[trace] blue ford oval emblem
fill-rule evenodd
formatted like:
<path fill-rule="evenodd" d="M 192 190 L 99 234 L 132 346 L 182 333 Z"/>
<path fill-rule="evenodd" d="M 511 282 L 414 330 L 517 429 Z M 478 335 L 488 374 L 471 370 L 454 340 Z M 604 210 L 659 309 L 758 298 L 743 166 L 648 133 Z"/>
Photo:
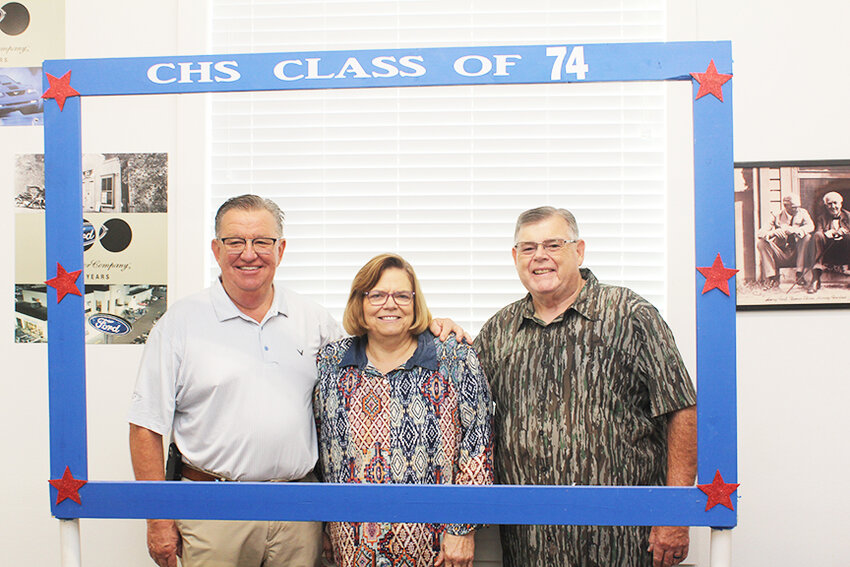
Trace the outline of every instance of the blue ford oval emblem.
<path fill-rule="evenodd" d="M 96 232 L 94 226 L 87 219 L 83 219 L 83 242 L 84 250 L 88 250 L 96 241 Z"/>
<path fill-rule="evenodd" d="M 119 335 L 124 335 L 130 332 L 131 326 L 129 322 L 119 317 L 109 314 L 96 314 L 89 317 L 88 322 L 95 329 L 108 334 Z"/>

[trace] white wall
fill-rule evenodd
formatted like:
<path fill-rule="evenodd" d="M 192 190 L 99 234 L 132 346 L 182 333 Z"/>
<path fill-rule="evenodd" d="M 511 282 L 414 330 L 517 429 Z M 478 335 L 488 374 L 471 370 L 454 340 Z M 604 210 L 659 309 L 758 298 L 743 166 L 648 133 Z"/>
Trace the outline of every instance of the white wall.
<path fill-rule="evenodd" d="M 850 373 L 846 359 L 850 322 L 850 310 L 743 312 L 738 314 L 739 522 L 733 533 L 733 564 L 743 566 L 842 566 L 850 564 L 850 546 L 846 532 L 850 523 L 850 494 L 845 486 L 850 457 L 841 439 L 850 428 L 850 413 L 845 405 L 850 396 Z M 697 23 L 693 40 L 733 39 L 734 68 L 734 140 L 736 161 L 850 159 L 850 113 L 847 108 L 850 79 L 847 69 L 848 36 L 846 26 L 850 13 L 847 3 L 833 0 L 796 3 L 775 3 L 727 0 L 699 0 L 696 5 Z"/>
<path fill-rule="evenodd" d="M 0 170 L 6 191 L 0 206 L 4 246 L 0 254 L 5 269 L 0 270 L 0 296 L 5 297 L 4 317 L 9 324 L 0 344 L 4 369 L 0 407 L 0 421 L 4 434 L 0 446 L 4 466 L 0 467 L 2 529 L 0 533 L 0 565 L 60 565 L 58 523 L 50 514 L 47 478 L 49 479 L 46 345 L 12 344 L 14 267 L 13 170 L 14 154 L 43 152 L 42 127 L 1 127 L 0 132 Z M 66 58 L 170 55 L 178 52 L 177 29 L 178 8 L 173 1 L 157 0 L 142 4 L 97 0 L 66 1 Z M 87 371 L 89 478 L 125 480 L 132 478 L 127 445 L 126 410 L 141 349 L 132 346 L 111 345 L 87 347 Z M 83 152 L 175 152 L 177 137 L 178 101 L 176 97 L 117 97 L 87 100 L 83 104 Z M 118 564 L 130 567 L 154 565 L 146 555 L 144 520 L 85 520 L 81 521 L 83 564 L 89 566 Z M 169 259 L 170 291 L 185 294 L 197 279 L 196 288 L 202 284 L 200 261 L 172 255 Z M 191 217 L 177 231 L 173 224 L 186 200 L 180 196 L 170 204 L 172 244 L 192 234 Z M 195 277 L 178 275 L 177 262 L 188 262 Z M 179 179 L 172 170 L 169 184 L 174 190 Z"/>
<path fill-rule="evenodd" d="M 850 458 L 838 440 L 850 427 L 850 413 L 842 406 L 850 393 L 844 353 L 850 314 L 845 310 L 744 313 L 738 314 L 739 422 L 739 525 L 734 531 L 734 565 L 792 565 L 835 566 L 848 564 L 845 529 L 850 523 L 850 497 L 841 483 Z M 671 40 L 732 40 L 735 65 L 735 156 L 738 161 L 850 158 L 850 115 L 842 105 L 850 88 L 846 62 L 848 7 L 838 0 L 805 3 L 798 8 L 724 0 L 671 2 Z M 5 434 L 2 438 L 0 564 L 59 565 L 58 524 L 49 514 L 46 347 L 11 344 L 12 301 L 7 300 L 8 335 L 0 344 L 4 366 L 0 404 L 0 423 Z M 179 297 L 203 285 L 203 258 L 193 251 L 204 249 L 202 223 L 210 211 L 197 212 L 202 194 L 203 149 L 186 143 L 179 125 L 193 120 L 204 100 L 200 95 L 182 97 L 119 98 L 84 101 L 83 151 L 183 151 L 170 172 L 170 297 Z M 204 1 L 153 0 L 143 4 L 98 0 L 67 0 L 67 58 L 163 55 L 198 51 L 204 37 L 193 20 Z M 129 399 L 140 349 L 131 345 L 88 348 L 89 477 L 101 479 L 131 479 L 124 418 L 127 404 L 114 402 Z M 83 520 L 83 565 L 150 566 L 144 543 L 144 522 L 135 520 Z M 0 294 L 13 297 L 14 235 L 11 180 L 14 153 L 42 152 L 41 128 L 5 127 L 0 128 L 0 172 L 8 187 L 6 205 L 0 203 L 0 229 L 6 246 L 0 252 L 5 269 L 0 271 Z"/>

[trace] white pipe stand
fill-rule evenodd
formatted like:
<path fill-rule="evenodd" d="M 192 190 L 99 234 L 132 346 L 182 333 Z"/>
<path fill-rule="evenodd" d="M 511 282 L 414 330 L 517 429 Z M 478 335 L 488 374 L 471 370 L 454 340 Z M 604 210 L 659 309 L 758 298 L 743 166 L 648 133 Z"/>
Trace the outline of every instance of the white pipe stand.
<path fill-rule="evenodd" d="M 732 529 L 711 529 L 710 544 L 710 567 L 731 567 L 732 563 Z"/>
<path fill-rule="evenodd" d="M 81 567 L 81 553 L 80 536 L 79 519 L 59 519 L 60 530 L 61 564 L 62 567 Z"/>

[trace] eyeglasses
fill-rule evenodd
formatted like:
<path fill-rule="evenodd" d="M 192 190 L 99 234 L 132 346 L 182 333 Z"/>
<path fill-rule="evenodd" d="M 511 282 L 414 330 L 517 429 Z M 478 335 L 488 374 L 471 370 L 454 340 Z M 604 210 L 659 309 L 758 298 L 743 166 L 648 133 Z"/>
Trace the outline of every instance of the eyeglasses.
<path fill-rule="evenodd" d="M 248 239 L 240 237 L 227 237 L 218 239 L 224 246 L 226 253 L 232 255 L 237 255 L 242 253 L 245 249 L 249 242 L 254 250 L 257 254 L 267 255 L 272 253 L 277 242 L 283 240 L 283 238 L 260 237 L 256 238 Z"/>
<path fill-rule="evenodd" d="M 547 253 L 554 254 L 561 252 L 567 244 L 577 243 L 578 239 L 559 239 L 548 239 L 541 242 L 527 241 L 517 242 L 514 247 L 521 256 L 530 256 L 536 253 L 540 245 Z"/>
<path fill-rule="evenodd" d="M 411 303 L 415 294 L 413 291 L 399 291 L 390 293 L 382 291 L 375 290 L 368 292 L 364 292 L 363 294 L 369 301 L 372 306 L 382 306 L 387 302 L 389 297 L 392 297 L 395 302 L 398 306 L 406 306 Z"/>

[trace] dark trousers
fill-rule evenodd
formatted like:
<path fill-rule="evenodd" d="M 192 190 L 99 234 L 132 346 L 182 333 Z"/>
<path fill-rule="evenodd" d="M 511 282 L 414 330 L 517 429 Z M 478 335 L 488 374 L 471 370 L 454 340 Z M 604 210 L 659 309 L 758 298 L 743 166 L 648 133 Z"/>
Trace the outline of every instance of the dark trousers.
<path fill-rule="evenodd" d="M 813 271 L 818 275 L 827 265 L 846 265 L 850 264 L 850 236 L 845 236 L 839 240 L 828 239 L 823 232 L 818 231 L 812 234 L 808 265 L 812 266 Z"/>

